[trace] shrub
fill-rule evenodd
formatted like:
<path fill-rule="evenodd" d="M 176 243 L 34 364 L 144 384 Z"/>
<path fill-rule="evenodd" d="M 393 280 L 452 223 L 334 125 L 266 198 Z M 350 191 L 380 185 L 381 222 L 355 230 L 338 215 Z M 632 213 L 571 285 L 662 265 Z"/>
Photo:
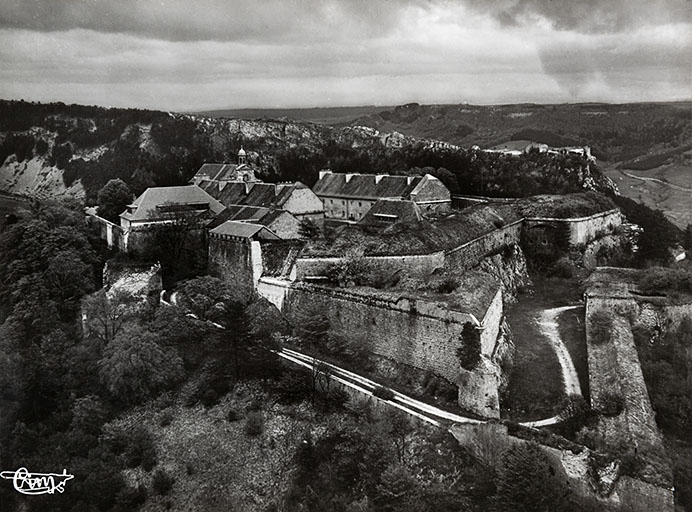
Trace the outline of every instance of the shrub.
<path fill-rule="evenodd" d="M 598 345 L 604 344 L 610 341 L 612 326 L 612 318 L 604 311 L 597 311 L 592 314 L 589 319 L 591 324 L 591 342 Z"/>
<path fill-rule="evenodd" d="M 248 405 L 246 409 L 247 412 L 256 412 L 261 410 L 262 409 L 263 401 L 260 397 L 255 397 Z"/>
<path fill-rule="evenodd" d="M 239 420 L 240 416 L 236 410 L 232 408 L 228 408 L 230 409 L 227 411 L 227 415 L 226 417 L 228 422 L 234 422 Z"/>
<path fill-rule="evenodd" d="M 153 487 L 155 493 L 161 495 L 165 495 L 169 492 L 173 485 L 174 480 L 171 476 L 162 469 L 158 469 L 154 474 L 152 483 Z"/>
<path fill-rule="evenodd" d="M 246 416 L 245 431 L 246 435 L 251 437 L 255 437 L 261 435 L 264 427 L 262 414 L 258 412 L 251 412 Z"/>
<path fill-rule="evenodd" d="M 535 442 L 512 446 L 504 455 L 498 478 L 498 498 L 499 510 L 516 512 L 564 510 L 568 508 L 566 484 L 557 475 L 549 460 Z"/>
<path fill-rule="evenodd" d="M 447 294 L 454 292 L 459 286 L 459 282 L 455 278 L 449 277 L 440 282 L 437 286 L 436 292 L 440 293 Z"/>
<path fill-rule="evenodd" d="M 147 497 L 147 492 L 145 486 L 138 486 L 137 488 L 131 487 L 127 487 L 121 490 L 116 496 L 116 508 L 122 510 L 135 510 L 145 502 Z"/>
<path fill-rule="evenodd" d="M 350 399 L 350 395 L 346 391 L 342 389 L 334 389 L 329 392 L 328 397 L 328 401 L 329 405 L 335 408 L 344 408 Z"/>
<path fill-rule="evenodd" d="M 129 432 L 123 432 L 117 435 L 112 447 L 114 453 L 122 453 L 126 467 L 134 468 L 141 465 L 146 471 L 150 471 L 156 465 L 156 449 L 151 435 L 145 428 L 139 428 Z"/>
<path fill-rule="evenodd" d="M 550 275 L 562 278 L 572 278 L 574 274 L 575 268 L 574 264 L 566 257 L 562 257 L 554 264 L 550 272 Z"/>
<path fill-rule="evenodd" d="M 166 409 L 161 415 L 159 419 L 159 425 L 162 427 L 166 427 L 170 425 L 171 424 L 174 417 L 173 411 L 170 409 Z"/>
<path fill-rule="evenodd" d="M 607 416 L 617 416 L 624 410 L 624 398 L 620 393 L 612 391 L 606 391 L 601 397 L 599 401 L 599 412 Z"/>
<path fill-rule="evenodd" d="M 373 390 L 372 394 L 377 397 L 384 400 L 394 400 L 395 396 L 394 392 L 390 389 L 382 386 L 378 386 Z"/>
<path fill-rule="evenodd" d="M 464 324 L 460 339 L 462 344 L 457 350 L 456 354 L 463 369 L 472 370 L 479 364 L 481 357 L 481 344 L 480 333 L 472 323 L 467 322 Z"/>

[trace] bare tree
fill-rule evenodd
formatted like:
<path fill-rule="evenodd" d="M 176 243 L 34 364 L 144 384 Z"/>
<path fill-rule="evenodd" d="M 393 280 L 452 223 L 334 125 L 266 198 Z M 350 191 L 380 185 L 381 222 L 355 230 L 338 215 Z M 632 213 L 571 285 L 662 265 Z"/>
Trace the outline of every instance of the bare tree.
<path fill-rule="evenodd" d="M 85 298 L 82 303 L 83 325 L 85 336 L 93 336 L 107 344 L 111 342 L 123 329 L 126 323 L 133 318 L 136 312 L 136 306 L 135 299 L 123 292 L 116 293 L 109 298 L 105 291 L 101 290 Z"/>

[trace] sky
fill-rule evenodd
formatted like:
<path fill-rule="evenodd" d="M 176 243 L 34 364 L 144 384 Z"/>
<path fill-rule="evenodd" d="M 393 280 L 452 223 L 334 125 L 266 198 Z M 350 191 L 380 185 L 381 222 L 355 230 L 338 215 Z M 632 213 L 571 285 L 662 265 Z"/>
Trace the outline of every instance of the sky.
<path fill-rule="evenodd" d="M 0 98 L 188 111 L 230 108 L 280 108 L 372 105 L 469 103 L 473 104 L 672 101 L 692 98 L 692 0 L 97 0 L 0 0 Z"/>

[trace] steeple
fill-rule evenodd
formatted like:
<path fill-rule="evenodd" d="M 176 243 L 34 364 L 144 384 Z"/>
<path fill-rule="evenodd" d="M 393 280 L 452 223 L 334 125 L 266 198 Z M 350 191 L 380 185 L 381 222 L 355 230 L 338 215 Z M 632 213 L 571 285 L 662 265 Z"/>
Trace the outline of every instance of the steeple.
<path fill-rule="evenodd" d="M 241 147 L 238 153 L 238 165 L 242 165 L 247 163 L 246 160 L 246 154 L 245 150 Z"/>

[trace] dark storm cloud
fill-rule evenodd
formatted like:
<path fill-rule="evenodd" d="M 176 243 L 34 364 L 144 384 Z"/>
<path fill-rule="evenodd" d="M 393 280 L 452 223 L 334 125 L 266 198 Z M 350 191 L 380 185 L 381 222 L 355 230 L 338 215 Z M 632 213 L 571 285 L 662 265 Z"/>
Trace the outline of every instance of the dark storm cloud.
<path fill-rule="evenodd" d="M 0 28 L 16 28 L 48 32 L 76 29 L 86 29 L 102 32 L 120 32 L 173 41 L 213 40 L 226 41 L 257 39 L 269 41 L 289 39 L 298 35 L 303 39 L 318 39 L 337 34 L 373 34 L 388 30 L 395 25 L 401 10 L 413 4 L 426 5 L 425 0 L 408 0 L 404 2 L 389 0 L 233 0 L 35 0 L 3 0 L 0 4 Z"/>
<path fill-rule="evenodd" d="M 651 25 L 692 21 L 692 2 L 688 0 L 465 0 L 466 4 L 477 11 L 490 14 L 505 26 L 530 25 L 546 19 L 556 30 L 569 30 L 600 33 L 614 32 Z"/>

